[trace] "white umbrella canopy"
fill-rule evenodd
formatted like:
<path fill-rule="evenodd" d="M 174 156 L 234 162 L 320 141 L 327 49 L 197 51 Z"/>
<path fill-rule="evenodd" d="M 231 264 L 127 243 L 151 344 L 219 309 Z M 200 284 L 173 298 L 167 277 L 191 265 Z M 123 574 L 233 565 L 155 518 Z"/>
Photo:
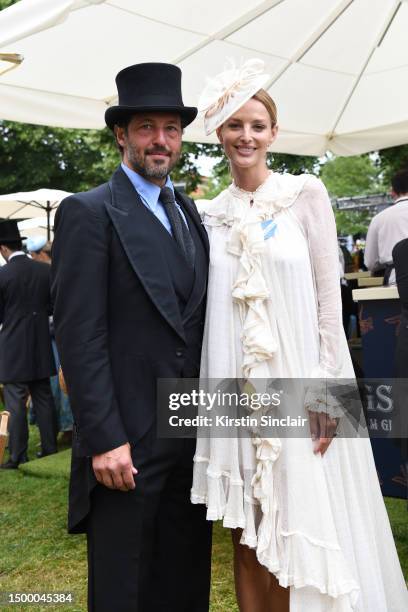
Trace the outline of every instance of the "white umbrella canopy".
<path fill-rule="evenodd" d="M 223 70 L 226 60 L 233 57 L 238 65 L 244 60 L 256 57 L 263 59 L 271 77 L 266 87 L 277 102 L 280 132 L 273 150 L 290 153 L 321 155 L 329 150 L 336 154 L 351 155 L 408 142 L 408 0 L 204 0 L 178 0 L 174 2 L 157 2 L 126 0 L 22 0 L 0 13 L 0 53 L 22 55 L 25 59 L 0 76 L 0 118 L 63 127 L 102 128 L 105 108 L 116 101 L 114 77 L 120 69 L 130 64 L 147 61 L 165 61 L 178 64 L 183 72 L 183 94 L 185 105 L 196 105 L 206 78 Z M 198 120 L 184 132 L 186 141 L 215 142 L 215 136 L 205 137 L 202 121 Z"/>
<path fill-rule="evenodd" d="M 39 217 L 31 218 L 18 222 L 18 227 L 20 232 L 24 237 L 29 238 L 40 236 L 52 239 L 53 235 L 54 221 L 55 213 L 52 213 L 49 220 L 50 234 L 49 236 L 48 231 L 48 221 L 46 217 Z"/>
<path fill-rule="evenodd" d="M 55 211 L 61 201 L 72 193 L 61 190 L 49 189 L 44 188 L 34 191 L 0 195 L 0 219 L 25 219 L 26 221 L 19 223 L 19 230 L 25 230 L 25 235 L 28 235 L 26 230 L 37 228 L 44 228 L 47 234 L 47 238 L 50 239 Z M 29 234 L 36 235 L 42 233 L 37 231 Z"/>

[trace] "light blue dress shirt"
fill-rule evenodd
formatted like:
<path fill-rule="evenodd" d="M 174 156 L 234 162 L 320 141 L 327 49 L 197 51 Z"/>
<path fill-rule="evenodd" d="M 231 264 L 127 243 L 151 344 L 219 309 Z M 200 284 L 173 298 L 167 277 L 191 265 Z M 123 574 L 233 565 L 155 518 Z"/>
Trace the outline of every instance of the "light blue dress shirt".
<path fill-rule="evenodd" d="M 172 236 L 172 229 L 167 214 L 163 205 L 159 199 L 161 188 L 155 184 L 145 179 L 135 171 L 131 169 L 123 163 L 120 164 L 123 170 L 128 177 L 144 204 L 160 221 Z M 164 186 L 169 187 L 174 192 L 174 187 L 168 175 Z M 176 201 L 176 205 L 184 221 L 188 227 L 184 213 L 178 203 Z"/>

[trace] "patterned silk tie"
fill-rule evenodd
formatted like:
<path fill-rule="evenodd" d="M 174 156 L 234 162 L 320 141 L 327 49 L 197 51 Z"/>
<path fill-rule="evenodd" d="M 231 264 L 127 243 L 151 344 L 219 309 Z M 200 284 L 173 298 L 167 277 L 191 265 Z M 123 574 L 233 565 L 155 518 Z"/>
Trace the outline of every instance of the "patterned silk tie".
<path fill-rule="evenodd" d="M 159 198 L 165 208 L 172 230 L 174 239 L 183 252 L 186 259 L 190 266 L 194 268 L 195 250 L 195 246 L 189 230 L 180 213 L 177 208 L 173 191 L 168 187 L 162 187 Z"/>

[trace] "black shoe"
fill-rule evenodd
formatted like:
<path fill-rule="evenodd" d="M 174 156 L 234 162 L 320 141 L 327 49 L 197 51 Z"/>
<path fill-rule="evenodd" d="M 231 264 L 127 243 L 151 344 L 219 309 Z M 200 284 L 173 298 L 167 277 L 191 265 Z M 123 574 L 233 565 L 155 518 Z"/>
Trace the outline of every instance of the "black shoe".
<path fill-rule="evenodd" d="M 50 455 L 55 454 L 58 452 L 56 451 L 50 452 L 46 452 L 40 451 L 36 453 L 36 457 L 40 459 Z"/>
<path fill-rule="evenodd" d="M 2 464 L 0 467 L 0 469 L 18 469 L 19 463 L 17 462 L 13 462 L 12 460 L 8 460 L 7 462 Z"/>

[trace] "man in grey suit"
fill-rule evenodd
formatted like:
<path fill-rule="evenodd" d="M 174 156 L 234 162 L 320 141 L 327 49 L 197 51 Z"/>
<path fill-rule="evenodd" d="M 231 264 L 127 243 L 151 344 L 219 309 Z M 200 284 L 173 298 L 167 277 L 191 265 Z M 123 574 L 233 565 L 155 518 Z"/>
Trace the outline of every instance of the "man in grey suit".
<path fill-rule="evenodd" d="M 56 373 L 51 344 L 48 318 L 51 313 L 50 290 L 50 265 L 31 260 L 22 250 L 22 243 L 16 221 L 8 220 L 0 223 L 0 253 L 7 262 L 0 270 L 0 323 L 2 327 L 0 333 L 0 380 L 4 385 L 4 396 L 6 407 L 10 414 L 9 461 L 2 465 L 1 469 L 16 469 L 20 463 L 27 461 L 28 431 L 26 408 L 27 397 L 31 395 L 40 432 L 42 449 L 39 457 L 57 452 L 56 438 L 57 434 L 56 413 L 50 386 L 50 377 Z"/>

